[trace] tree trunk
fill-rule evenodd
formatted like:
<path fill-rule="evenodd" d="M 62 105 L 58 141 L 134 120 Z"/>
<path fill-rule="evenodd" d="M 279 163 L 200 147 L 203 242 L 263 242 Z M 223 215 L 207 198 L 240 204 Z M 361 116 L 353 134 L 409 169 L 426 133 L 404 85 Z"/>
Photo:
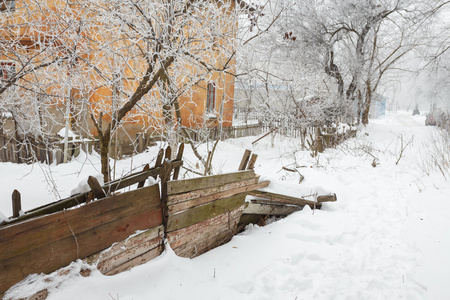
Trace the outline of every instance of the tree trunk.
<path fill-rule="evenodd" d="M 369 123 L 369 116 L 371 103 L 372 97 L 372 91 L 370 83 L 368 83 L 367 86 L 366 97 L 362 114 L 362 122 L 365 126 L 366 125 Z"/>
<path fill-rule="evenodd" d="M 361 121 L 362 112 L 363 104 L 363 99 L 362 94 L 360 90 L 358 90 L 358 95 L 357 112 L 357 124 L 359 125 Z"/>
<path fill-rule="evenodd" d="M 110 181 L 110 177 L 109 158 L 110 133 L 111 132 L 107 131 L 99 137 L 100 154 L 101 158 L 101 172 L 104 178 L 105 183 Z"/>

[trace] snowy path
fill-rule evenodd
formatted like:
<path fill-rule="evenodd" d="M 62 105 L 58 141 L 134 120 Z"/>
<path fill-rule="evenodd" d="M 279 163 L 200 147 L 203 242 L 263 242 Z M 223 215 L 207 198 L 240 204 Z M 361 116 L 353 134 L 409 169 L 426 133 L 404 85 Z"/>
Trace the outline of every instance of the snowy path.
<path fill-rule="evenodd" d="M 428 155 L 430 138 L 436 129 L 424 126 L 423 118 L 400 113 L 381 120 L 376 120 L 362 132 L 358 138 L 337 149 L 329 149 L 318 158 L 312 158 L 307 151 L 295 151 L 299 141 L 288 139 L 278 139 L 276 148 L 271 148 L 268 141 L 262 141 L 251 149 L 259 155 L 255 172 L 272 181 L 271 188 L 299 196 L 317 189 L 336 192 L 339 200 L 335 203 L 326 203 L 322 210 L 312 211 L 307 207 L 302 211 L 264 227 L 250 226 L 229 243 L 192 260 L 179 258 L 169 251 L 153 261 L 127 272 L 108 278 L 95 271 L 87 279 L 76 274 L 82 263 L 73 263 L 71 272 L 64 276 L 39 276 L 11 292 L 19 296 L 47 286 L 51 291 L 49 299 L 297 299 L 450 299 L 450 184 L 437 170 L 425 172 L 422 161 Z M 235 171 L 244 148 L 249 148 L 254 138 L 250 137 L 220 143 L 213 164 L 220 167 L 222 172 Z M 280 171 L 282 166 L 296 165 L 307 167 L 299 168 L 306 180 L 299 186 L 297 174 Z M 401 138 L 411 142 L 396 165 L 401 147 Z M 375 156 L 379 165 L 371 167 Z M 188 150 L 186 158 L 195 161 Z"/>

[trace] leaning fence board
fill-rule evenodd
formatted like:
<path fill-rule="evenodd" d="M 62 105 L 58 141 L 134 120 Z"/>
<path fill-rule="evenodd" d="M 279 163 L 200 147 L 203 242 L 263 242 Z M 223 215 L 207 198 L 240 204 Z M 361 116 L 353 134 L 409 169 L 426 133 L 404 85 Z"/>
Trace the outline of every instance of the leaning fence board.
<path fill-rule="evenodd" d="M 285 216 L 299 210 L 298 206 L 287 205 L 271 204 L 255 203 L 247 202 L 244 207 L 243 214 L 269 215 L 280 216 Z"/>
<path fill-rule="evenodd" d="M 244 193 L 268 186 L 270 184 L 269 180 L 255 184 L 247 185 L 242 186 L 238 185 L 239 187 L 229 190 L 227 190 L 213 194 L 208 195 L 199 197 L 195 199 L 168 206 L 168 210 L 169 214 L 173 214 L 196 206 L 202 205 L 215 200 L 230 197 L 235 195 Z"/>
<path fill-rule="evenodd" d="M 170 244 L 175 253 L 179 256 L 186 257 L 191 257 L 199 255 L 213 248 L 228 242 L 236 232 L 236 228 L 239 222 L 243 206 L 232 212 L 223 214 L 214 218 L 212 222 L 208 222 L 209 220 L 204 221 L 196 224 L 190 227 L 195 227 L 195 231 L 188 227 L 180 230 L 174 235 L 169 232 L 168 239 Z"/>
<path fill-rule="evenodd" d="M 79 258 L 88 256 L 108 247 L 114 242 L 122 240 L 131 234 L 136 230 L 140 230 L 153 225 L 149 224 L 149 220 L 153 220 L 158 216 L 148 212 L 144 212 L 137 215 L 133 215 L 101 226 L 91 230 L 72 236 L 67 237 L 28 252 L 0 261 L 0 293 L 2 293 L 12 285 L 20 281 L 28 275 L 34 273 L 50 273 L 62 267 Z M 79 220 L 83 223 L 87 220 Z"/>
<path fill-rule="evenodd" d="M 169 232 L 186 227 L 205 220 L 219 215 L 225 212 L 233 210 L 244 204 L 245 194 L 240 194 L 224 199 L 217 200 L 210 203 L 197 207 L 188 210 L 168 217 L 167 233 Z"/>
<path fill-rule="evenodd" d="M 231 223 L 233 221 L 239 221 L 242 214 L 243 207 L 242 206 L 232 211 L 227 212 L 215 217 L 175 231 L 169 233 L 167 237 L 169 243 L 172 249 L 174 249 L 186 243 L 200 238 L 206 232 L 210 230 L 214 231 L 221 226 L 224 226 L 231 230 L 235 230 L 234 229 Z"/>
<path fill-rule="evenodd" d="M 308 205 L 312 208 L 321 208 L 321 203 L 312 201 L 310 200 L 303 199 L 280 194 L 272 193 L 271 192 L 255 190 L 248 193 L 250 195 L 267 199 L 271 201 L 276 202 L 301 206 Z"/>
<path fill-rule="evenodd" d="M 134 267 L 143 264 L 160 255 L 162 251 L 161 247 L 156 247 L 140 255 L 113 269 L 106 272 L 105 275 L 113 275 L 129 270 Z"/>
<path fill-rule="evenodd" d="M 199 244 L 203 241 L 212 238 L 218 234 L 226 231 L 233 235 L 234 231 L 233 230 L 239 221 L 239 219 L 234 219 L 221 224 L 217 224 L 214 226 L 205 226 L 200 230 L 193 235 L 188 236 L 184 236 L 181 238 L 171 243 L 170 244 L 172 249 L 178 254 L 178 252 L 184 250 L 188 248 L 199 248 Z"/>
<path fill-rule="evenodd" d="M 11 226 L 1 228 L 0 233 L 2 248 L 0 255 L 0 293 L 32 273 L 48 273 L 66 265 L 72 261 L 95 253 L 108 247 L 113 243 L 120 241 L 126 238 L 137 230 L 142 230 L 160 225 L 162 221 L 161 209 L 149 200 L 155 197 L 151 191 L 160 193 L 157 185 L 112 197 L 105 198 L 73 210 L 64 211 Z M 111 213 L 107 219 L 102 217 L 102 212 L 116 212 L 121 216 L 115 219 Z M 52 232 L 46 231 L 47 226 L 59 225 L 60 229 Z M 126 206 L 134 207 L 136 212 L 122 213 Z M 138 206 L 135 202 L 143 202 Z M 11 239 L 15 239 L 13 243 L 9 243 Z M 116 202 L 123 202 L 117 206 Z M 49 223 L 45 220 L 53 220 Z"/>
<path fill-rule="evenodd" d="M 25 212 L 25 214 L 13 219 L 6 221 L 7 224 L 11 224 L 19 222 L 39 216 L 53 213 L 78 205 L 85 203 L 88 192 L 79 194 L 62 200 L 38 207 L 29 211 Z M 102 189 L 111 193 L 119 189 L 121 189 L 140 182 L 146 179 L 151 176 L 158 176 L 161 167 L 157 167 L 144 172 L 142 171 L 112 182 L 108 183 L 102 187 Z M 173 166 L 182 166 L 182 161 L 175 161 Z"/>
<path fill-rule="evenodd" d="M 224 244 L 228 242 L 232 239 L 233 235 L 232 233 L 228 231 L 217 233 L 217 234 L 210 238 L 206 238 L 198 243 L 197 243 L 195 247 L 191 247 L 190 248 L 188 244 L 184 249 L 178 249 L 178 253 L 176 252 L 177 255 L 182 257 L 191 258 L 198 256 L 208 251 Z"/>
<path fill-rule="evenodd" d="M 168 195 L 183 193 L 195 190 L 208 188 L 225 184 L 232 182 L 237 181 L 253 178 L 256 176 L 253 170 L 243 171 L 237 172 L 218 175 L 195 178 L 185 180 L 171 181 L 167 181 L 167 191 Z"/>
<path fill-rule="evenodd" d="M 159 188 L 157 184 L 149 187 L 128 192 L 110 197 L 106 199 L 92 202 L 88 204 L 72 210 L 67 210 L 25 222 L 0 228 L 0 240 L 4 249 L 0 254 L 0 260 L 25 252 L 30 251 L 43 245 L 57 240 L 67 236 L 71 236 L 72 232 L 79 233 L 86 231 L 116 219 L 123 218 L 136 213 L 138 210 L 160 212 Z M 82 218 L 86 221 L 81 222 Z"/>
<path fill-rule="evenodd" d="M 146 242 L 158 237 L 162 237 L 163 231 L 163 226 L 159 224 L 159 226 L 146 230 L 143 232 L 136 235 L 131 236 L 125 240 L 116 243 L 109 248 L 100 253 L 99 252 L 98 266 L 103 261 L 113 258 L 115 256 L 119 255 L 128 250 L 138 246 Z"/>
<path fill-rule="evenodd" d="M 146 241 L 134 247 L 127 249 L 116 255 L 108 259 L 103 259 L 98 263 L 97 268 L 102 274 L 108 274 L 111 270 L 116 269 L 122 265 L 123 265 L 137 257 L 151 250 L 156 248 L 160 248 L 162 241 L 162 237 L 156 237 Z"/>

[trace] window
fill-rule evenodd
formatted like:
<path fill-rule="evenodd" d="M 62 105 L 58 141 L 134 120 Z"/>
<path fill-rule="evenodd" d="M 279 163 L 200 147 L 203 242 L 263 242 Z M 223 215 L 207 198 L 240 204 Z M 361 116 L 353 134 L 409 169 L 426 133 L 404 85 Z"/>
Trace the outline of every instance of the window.
<path fill-rule="evenodd" d="M 215 111 L 215 87 L 214 83 L 208 83 L 207 88 L 207 93 L 206 112 L 208 113 L 214 113 Z"/>
<path fill-rule="evenodd" d="M 15 9 L 16 1 L 14 0 L 0 0 L 0 12 L 5 11 L 14 11 Z"/>
<path fill-rule="evenodd" d="M 12 78 L 15 74 L 15 64 L 10 62 L 0 62 L 0 86 L 2 85 Z"/>

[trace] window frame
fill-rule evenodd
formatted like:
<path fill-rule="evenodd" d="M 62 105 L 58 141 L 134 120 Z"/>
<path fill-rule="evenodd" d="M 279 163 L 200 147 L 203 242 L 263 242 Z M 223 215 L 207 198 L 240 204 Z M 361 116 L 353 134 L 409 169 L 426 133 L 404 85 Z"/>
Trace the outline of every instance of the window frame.
<path fill-rule="evenodd" d="M 212 82 L 211 82 L 207 84 L 207 88 L 206 107 L 206 113 L 215 113 L 215 109 L 216 91 L 216 85 Z"/>

